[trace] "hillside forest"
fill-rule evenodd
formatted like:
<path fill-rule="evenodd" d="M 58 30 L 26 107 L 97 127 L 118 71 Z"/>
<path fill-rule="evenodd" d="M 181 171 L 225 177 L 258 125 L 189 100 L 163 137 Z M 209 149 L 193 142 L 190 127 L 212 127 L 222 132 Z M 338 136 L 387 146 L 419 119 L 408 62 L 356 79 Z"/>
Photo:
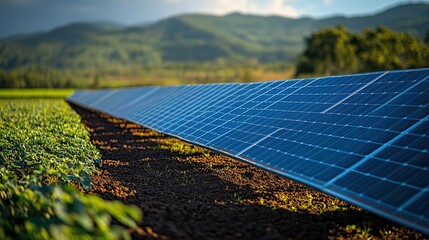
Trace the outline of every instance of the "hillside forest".
<path fill-rule="evenodd" d="M 223 82 L 244 82 L 272 80 L 387 70 L 429 67 L 429 4 L 413 3 L 398 6 L 373 15 L 352 17 L 339 16 L 322 19 L 305 18 L 293 19 L 275 16 L 263 17 L 235 13 L 224 16 L 217 16 L 196 14 L 176 16 L 148 25 L 124 27 L 115 25 L 91 23 L 76 23 L 59 27 L 48 32 L 11 36 L 0 40 L 0 88 L 105 88 L 150 85 L 166 85 Z"/>

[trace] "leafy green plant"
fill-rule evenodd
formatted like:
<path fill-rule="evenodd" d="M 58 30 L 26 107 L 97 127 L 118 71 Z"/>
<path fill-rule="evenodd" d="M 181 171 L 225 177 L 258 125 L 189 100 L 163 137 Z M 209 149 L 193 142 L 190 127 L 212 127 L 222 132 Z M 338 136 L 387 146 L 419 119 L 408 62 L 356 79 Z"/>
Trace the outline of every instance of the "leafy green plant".
<path fill-rule="evenodd" d="M 141 220 L 141 214 L 138 208 L 124 205 L 119 202 L 111 202 L 103 200 L 97 196 L 84 194 L 70 184 L 74 182 L 79 183 L 86 191 L 91 189 L 90 175 L 96 170 L 95 163 L 100 161 L 100 155 L 96 148 L 89 143 L 89 134 L 80 123 L 79 116 L 72 111 L 63 101 L 45 100 L 2 100 L 0 104 L 0 239 L 85 239 L 100 238 L 105 239 L 130 238 L 124 227 L 136 227 L 136 221 Z M 120 224 L 112 224 L 112 218 L 116 219 Z"/>

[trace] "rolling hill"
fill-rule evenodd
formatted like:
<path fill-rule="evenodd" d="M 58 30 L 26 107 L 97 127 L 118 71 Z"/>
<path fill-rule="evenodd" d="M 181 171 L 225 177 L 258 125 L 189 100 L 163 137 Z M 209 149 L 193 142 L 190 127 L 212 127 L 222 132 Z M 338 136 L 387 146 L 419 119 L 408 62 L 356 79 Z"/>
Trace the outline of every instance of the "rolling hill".
<path fill-rule="evenodd" d="M 5 70 L 32 65 L 40 65 L 63 69 L 96 68 L 100 67 L 140 65 L 158 65 L 168 62 L 208 62 L 221 60 L 239 62 L 253 61 L 266 62 L 289 61 L 294 58 L 303 50 L 305 37 L 312 32 L 325 27 L 330 27 L 342 24 L 352 31 L 357 31 L 382 25 L 396 31 L 405 31 L 423 37 L 429 27 L 429 4 L 418 3 L 397 6 L 374 15 L 354 17 L 339 16 L 321 19 L 307 18 L 294 19 L 275 16 L 265 17 L 235 13 L 223 16 L 202 15 L 198 14 L 176 16 L 148 25 L 125 27 L 99 23 L 77 23 L 57 28 L 45 33 L 41 33 L 11 37 L 0 40 L 0 68 Z"/>

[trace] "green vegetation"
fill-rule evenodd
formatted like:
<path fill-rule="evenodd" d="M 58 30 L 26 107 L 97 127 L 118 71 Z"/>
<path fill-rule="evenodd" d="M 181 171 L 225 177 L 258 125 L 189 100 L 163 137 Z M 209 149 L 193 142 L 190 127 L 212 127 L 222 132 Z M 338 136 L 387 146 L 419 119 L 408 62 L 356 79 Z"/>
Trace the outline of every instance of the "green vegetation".
<path fill-rule="evenodd" d="M 344 26 L 338 26 L 340 27 L 323 29 L 311 35 L 307 41 L 307 47 L 297 68 L 297 74 L 337 75 L 347 73 L 402 69 L 419 68 L 429 67 L 429 46 L 425 44 L 418 38 L 410 34 L 395 32 L 383 27 L 379 27 L 374 30 L 366 30 L 361 33 L 356 34 L 348 31 Z"/>
<path fill-rule="evenodd" d="M 160 148 L 161 149 L 172 151 L 185 155 L 197 155 L 201 154 L 205 156 L 206 157 L 210 157 L 211 152 L 204 148 L 199 147 L 191 144 L 189 144 L 177 139 L 169 139 L 168 146 L 164 145 L 161 145 Z"/>
<path fill-rule="evenodd" d="M 396 7 L 381 13 L 363 18 L 359 17 L 336 17 L 317 20 L 310 18 L 294 19 L 278 17 L 265 17 L 237 14 L 222 16 L 200 15 L 196 14 L 173 17 L 148 26 L 137 26 L 125 28 L 114 27 L 101 24 L 94 24 L 78 23 L 58 28 L 46 33 L 6 39 L 0 42 L 0 68 L 9 70 L 24 66 L 31 66 L 35 64 L 56 69 L 87 69 L 110 68 L 118 66 L 161 66 L 167 63 L 176 62 L 213 62 L 219 60 L 237 62 L 257 61 L 266 63 L 270 62 L 287 61 L 293 59 L 304 47 L 304 37 L 317 30 L 342 24 L 354 31 L 360 31 L 366 28 L 372 28 L 382 25 L 394 30 L 412 33 L 423 38 L 429 24 L 429 4 L 410 4 Z"/>
<path fill-rule="evenodd" d="M 342 24 L 353 32 L 382 25 L 396 31 L 406 32 L 424 38 L 429 26 L 429 4 L 408 4 L 393 8 L 371 16 L 361 17 L 335 17 L 323 19 L 314 19 L 310 18 L 292 19 L 273 16 L 265 17 L 237 14 L 222 16 L 199 15 L 195 14 L 172 17 L 148 26 L 120 27 L 101 24 L 91 24 L 81 23 L 60 27 L 49 32 L 10 38 L 0 40 L 0 88 L 95 88 L 143 85 L 168 85 L 182 83 L 192 83 L 252 81 L 262 81 L 268 79 L 283 79 L 290 75 L 281 75 L 279 71 L 273 69 L 280 65 L 284 67 L 283 71 L 292 71 L 290 67 L 295 59 L 304 49 L 305 44 L 304 39 L 317 30 Z M 255 66 L 260 69 L 254 70 Z"/>
<path fill-rule="evenodd" d="M 123 66 L 125 67 L 91 69 L 83 70 L 55 70 L 48 67 L 28 68 L 24 67 L 12 70 L 0 70 L 0 88 L 105 88 L 150 85 L 167 85 L 199 83 L 228 82 L 259 81 L 278 79 L 283 79 L 294 76 L 294 69 L 292 65 L 279 63 L 265 64 L 250 63 L 245 65 L 237 64 L 229 64 L 220 61 L 216 63 L 181 63 L 167 64 L 162 67 L 153 67 Z M 44 76 L 45 71 L 50 73 Z"/>
<path fill-rule="evenodd" d="M 72 94 L 74 90 L 72 89 L 0 89 L 0 99 L 18 99 L 39 98 L 64 98 Z"/>
<path fill-rule="evenodd" d="M 126 206 L 118 202 L 105 201 L 93 195 L 87 195 L 77 190 L 72 184 L 78 184 L 86 190 L 91 189 L 90 175 L 96 171 L 94 163 L 100 162 L 100 155 L 96 149 L 89 141 L 89 134 L 81 124 L 79 116 L 70 109 L 65 102 L 58 100 L 0 100 L 0 239 L 88 239 L 97 238 L 104 239 L 129 238 L 128 234 L 124 227 L 135 227 L 136 223 L 141 217 L 139 210 L 131 206 Z M 112 218 L 116 219 L 121 225 L 111 223 Z"/>

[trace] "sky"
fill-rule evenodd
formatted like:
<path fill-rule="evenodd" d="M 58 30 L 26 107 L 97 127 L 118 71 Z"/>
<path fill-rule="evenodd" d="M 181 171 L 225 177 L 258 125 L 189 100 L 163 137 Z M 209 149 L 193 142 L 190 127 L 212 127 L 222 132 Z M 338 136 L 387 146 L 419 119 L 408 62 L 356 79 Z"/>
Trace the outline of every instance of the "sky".
<path fill-rule="evenodd" d="M 15 34 L 46 31 L 56 27 L 74 22 L 112 22 L 127 25 L 134 25 L 156 21 L 171 16 L 188 13 L 202 13 L 222 15 L 234 12 L 261 15 L 276 15 L 295 18 L 306 16 L 321 18 L 336 15 L 342 15 L 351 16 L 377 13 L 387 8 L 397 5 L 417 1 L 404 0 L 0 0 L 0 38 Z M 429 3 L 429 0 L 418 1 Z"/>

